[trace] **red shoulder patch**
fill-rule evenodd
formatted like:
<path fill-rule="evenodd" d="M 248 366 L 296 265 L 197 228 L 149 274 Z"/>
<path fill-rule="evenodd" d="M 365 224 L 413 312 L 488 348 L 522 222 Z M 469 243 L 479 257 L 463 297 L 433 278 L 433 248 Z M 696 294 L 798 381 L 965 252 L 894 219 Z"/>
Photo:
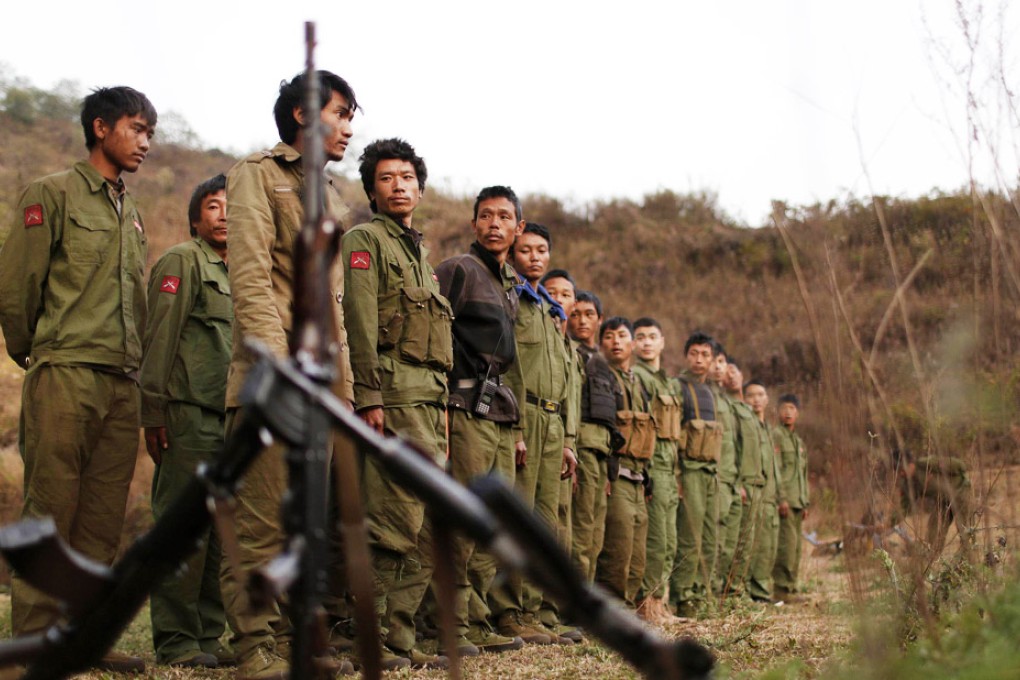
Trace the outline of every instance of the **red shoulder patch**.
<path fill-rule="evenodd" d="M 180 278 L 175 276 L 170 276 L 168 275 L 163 278 L 160 288 L 160 292 L 169 293 L 175 295 L 178 293 L 180 284 Z"/>
<path fill-rule="evenodd" d="M 357 269 L 368 270 L 370 267 L 371 257 L 369 252 L 363 251 L 355 251 L 351 253 L 350 262 L 350 269 Z"/>
<path fill-rule="evenodd" d="M 24 215 L 24 225 L 26 228 L 34 226 L 38 226 L 43 224 L 43 208 L 41 204 L 34 204 L 25 208 Z"/>

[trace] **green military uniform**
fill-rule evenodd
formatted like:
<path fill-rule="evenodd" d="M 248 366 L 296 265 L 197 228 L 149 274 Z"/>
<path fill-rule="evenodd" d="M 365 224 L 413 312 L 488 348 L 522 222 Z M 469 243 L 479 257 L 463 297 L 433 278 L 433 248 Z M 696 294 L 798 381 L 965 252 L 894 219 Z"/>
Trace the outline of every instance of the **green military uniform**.
<path fill-rule="evenodd" d="M 207 242 L 197 238 L 169 249 L 156 263 L 150 275 L 148 298 L 149 315 L 141 370 L 142 403 L 141 420 L 142 427 L 166 427 L 169 447 L 161 452 L 161 463 L 155 467 L 152 486 L 152 507 L 155 520 L 159 519 L 193 477 L 199 464 L 211 460 L 223 447 L 226 376 L 231 354 L 232 305 L 226 264 Z M 220 649 L 219 640 L 226 627 L 219 582 L 221 550 L 217 534 L 210 529 L 202 538 L 201 545 L 177 574 L 158 585 L 151 594 L 151 616 L 153 641 L 158 663 L 166 663 L 202 652 L 214 654 Z"/>
<path fill-rule="evenodd" d="M 741 446 L 741 462 L 739 472 L 738 483 L 745 491 L 746 495 L 740 517 L 736 543 L 730 568 L 724 573 L 723 594 L 741 594 L 744 590 L 744 586 L 752 557 L 757 547 L 756 530 L 761 521 L 762 505 L 762 490 L 765 483 L 764 460 L 759 432 L 760 424 L 752 409 L 745 403 L 734 400 L 732 404 L 736 418 L 738 435 Z"/>
<path fill-rule="evenodd" d="M 252 154 L 235 165 L 227 176 L 228 218 L 228 240 L 231 263 L 229 273 L 234 307 L 233 352 L 227 380 L 227 433 L 231 432 L 243 382 L 254 359 L 243 347 L 242 338 L 258 339 L 278 356 L 287 356 L 290 330 L 295 241 L 303 223 L 301 196 L 303 179 L 301 156 L 293 147 L 281 142 L 272 149 Z M 258 457 L 248 471 L 236 497 L 235 526 L 239 545 L 241 574 L 235 573 L 231 560 L 222 560 L 221 583 L 228 623 L 234 632 L 234 647 L 240 661 L 254 654 L 257 646 L 275 649 L 275 641 L 288 642 L 291 628 L 276 601 L 255 608 L 249 604 L 244 585 L 247 572 L 264 564 L 281 550 L 284 537 L 279 508 L 288 480 L 282 445 L 275 444 Z M 352 380 L 343 316 L 343 267 L 338 261 L 331 271 L 330 296 L 337 301 L 334 330 L 338 336 L 337 377 L 333 388 L 339 397 L 353 402 Z M 347 210 L 330 180 L 325 191 L 326 215 L 341 225 Z"/>
<path fill-rule="evenodd" d="M 736 414 L 736 402 L 720 388 L 713 388 L 718 407 L 717 418 L 723 425 L 722 449 L 717 470 L 718 484 L 718 510 L 717 557 L 713 590 L 716 594 L 721 594 L 729 577 L 737 542 L 744 507 L 740 492 L 739 475 L 742 459 L 742 442 Z"/>
<path fill-rule="evenodd" d="M 653 484 L 653 493 L 647 504 L 648 524 L 646 547 L 646 564 L 639 600 L 649 597 L 662 598 L 672 572 L 676 551 L 677 533 L 676 522 L 679 497 L 676 481 L 679 467 L 678 448 L 680 429 L 680 399 L 675 381 L 671 380 L 662 369 L 655 369 L 643 362 L 635 364 L 634 373 L 652 398 L 652 411 L 656 426 L 656 440 L 655 449 L 649 470 Z"/>
<path fill-rule="evenodd" d="M 32 182 L 19 198 L 15 221 L 0 252 L 0 321 L 9 355 L 27 371 L 23 389 L 18 445 L 25 463 L 23 518 L 52 516 L 61 537 L 75 550 L 102 563 L 111 563 L 116 554 L 137 453 L 140 399 L 137 382 L 146 312 L 144 277 L 146 238 L 137 207 L 121 181 L 110 183 L 88 161 L 77 162 L 71 169 Z M 12 595 L 12 628 L 18 636 L 46 627 L 57 615 L 54 603 L 15 577 Z"/>
<path fill-rule="evenodd" d="M 968 477 L 965 463 L 958 458 L 946 456 L 919 457 L 911 475 L 899 477 L 898 484 L 900 507 L 895 510 L 889 522 L 889 526 L 894 526 L 915 510 L 919 503 L 929 512 L 926 538 L 934 553 L 938 554 L 942 550 L 950 524 L 955 521 L 962 548 L 967 551 L 973 542 L 974 512 L 971 485 Z"/>
<path fill-rule="evenodd" d="M 576 419 L 568 421 L 567 414 L 575 407 L 570 405 L 572 381 L 571 374 L 571 357 L 562 335 L 562 308 L 551 300 L 541 286 L 537 292 L 525 281 L 516 286 L 519 297 L 519 307 L 514 329 L 517 346 L 517 360 L 523 374 L 526 396 L 522 409 L 525 443 L 527 451 L 525 464 L 516 470 L 515 487 L 518 495 L 553 531 L 557 529 L 561 480 L 560 476 L 564 447 L 574 450 Z M 503 620 L 526 616 L 530 619 L 538 616 L 542 603 L 542 591 L 524 582 L 519 573 L 509 574 L 505 586 L 494 589 L 490 594 L 490 608 L 503 629 Z"/>
<path fill-rule="evenodd" d="M 692 458 L 689 444 L 681 446 L 680 459 L 682 494 L 678 510 L 677 527 L 677 564 L 672 576 L 670 597 L 676 604 L 680 614 L 687 615 L 701 601 L 705 599 L 711 586 L 715 567 L 718 513 L 717 492 L 718 487 L 717 472 L 718 458 L 710 460 Z M 697 379 L 685 372 L 681 377 L 681 382 L 687 381 L 694 390 Z M 685 401 L 690 397 L 690 392 L 681 392 Z"/>
<path fill-rule="evenodd" d="M 622 450 L 613 453 L 619 468 L 618 475 L 611 482 L 611 490 L 607 503 L 604 543 L 597 561 L 597 581 L 630 606 L 634 606 L 644 578 L 648 524 L 648 514 L 645 500 L 647 471 L 654 453 L 655 443 L 654 425 L 651 420 L 651 395 L 646 393 L 633 371 L 622 371 L 614 367 L 612 371 L 624 395 L 624 409 L 617 415 L 621 430 L 627 442 Z"/>
<path fill-rule="evenodd" d="M 804 511 L 809 506 L 809 494 L 807 472 L 807 452 L 802 440 L 796 432 L 780 425 L 772 429 L 772 436 L 778 452 L 781 477 L 782 496 L 791 509 L 785 518 L 780 517 L 780 526 L 776 562 L 773 572 L 775 588 L 795 593 L 798 583 L 798 575 L 803 543 L 801 536 Z"/>
<path fill-rule="evenodd" d="M 764 482 L 761 487 L 761 511 L 759 523 L 755 529 L 755 543 L 750 555 L 750 564 L 747 582 L 747 592 L 755 600 L 771 600 L 773 593 L 773 573 L 778 545 L 779 521 L 777 506 L 783 499 L 778 455 L 768 426 L 756 417 L 759 448 L 761 453 Z"/>
<path fill-rule="evenodd" d="M 351 355 L 355 408 L 383 407 L 385 433 L 410 441 L 442 467 L 446 464 L 446 430 L 447 370 L 452 367 L 451 311 L 448 301 L 439 292 L 439 285 L 421 242 L 421 234 L 396 223 L 392 218 L 377 213 L 369 223 L 358 225 L 343 235 L 342 246 L 346 292 L 343 304 Z M 374 456 L 363 460 L 363 497 L 373 559 L 377 612 L 384 641 L 392 649 L 405 656 L 413 649 L 415 640 L 414 618 L 432 576 L 432 546 L 422 540 L 425 517 L 423 501 L 391 479 Z"/>

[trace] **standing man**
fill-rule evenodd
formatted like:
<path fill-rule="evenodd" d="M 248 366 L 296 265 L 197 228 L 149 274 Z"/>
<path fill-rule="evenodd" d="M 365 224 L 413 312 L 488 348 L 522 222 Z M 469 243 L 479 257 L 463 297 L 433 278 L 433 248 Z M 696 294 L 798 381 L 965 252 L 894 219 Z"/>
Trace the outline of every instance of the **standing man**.
<path fill-rule="evenodd" d="M 800 408 L 799 398 L 794 394 L 783 394 L 779 400 L 779 426 L 774 428 L 772 434 L 780 460 L 782 496 L 783 500 L 778 507 L 780 524 L 777 555 L 773 575 L 777 597 L 787 597 L 797 592 L 799 567 L 803 542 L 801 537 L 802 523 L 808 516 L 809 494 L 807 471 L 807 452 L 802 440 L 795 430 Z"/>
<path fill-rule="evenodd" d="M 20 417 L 19 448 L 25 464 L 23 518 L 52 516 L 62 539 L 81 554 L 108 565 L 116 555 L 137 451 L 140 419 L 139 371 L 146 314 L 145 284 L 146 242 L 142 220 L 132 197 L 128 194 L 121 174 L 135 172 L 147 156 L 158 114 L 145 95 L 129 87 L 98 88 L 84 99 L 81 117 L 88 157 L 70 169 L 32 182 L 19 198 L 15 221 L 0 252 L 0 321 L 9 355 L 26 372 Z M 43 631 L 61 616 L 54 602 L 15 576 L 12 586 L 12 631 L 17 636 Z M 117 671 L 143 670 L 141 659 L 110 652 L 99 667 Z"/>
<path fill-rule="evenodd" d="M 639 599 L 638 614 L 650 622 L 664 623 L 673 618 L 663 601 L 676 554 L 677 533 L 676 522 L 680 494 L 677 487 L 678 461 L 678 444 L 681 428 L 680 400 L 676 381 L 671 379 L 661 367 L 661 358 L 665 345 L 665 338 L 660 324 L 654 319 L 646 317 L 634 322 L 636 364 L 634 370 L 645 391 L 652 396 L 652 410 L 656 432 L 655 449 L 649 472 L 654 490 L 647 504 L 648 524 L 645 573 Z"/>
<path fill-rule="evenodd" d="M 526 393 L 523 414 L 524 438 L 527 453 L 517 460 L 515 486 L 519 497 L 543 519 L 552 531 L 557 528 L 561 470 L 565 466 L 572 473 L 577 461 L 574 456 L 575 422 L 566 416 L 571 409 L 571 357 L 565 344 L 562 329 L 566 316 L 562 308 L 539 282 L 549 268 L 551 240 L 547 227 L 528 221 L 513 245 L 513 265 L 524 280 L 515 287 L 519 300 L 515 331 L 517 359 L 523 374 Z M 557 633 L 543 624 L 539 617 L 542 601 L 542 592 L 524 581 L 519 574 L 508 575 L 505 586 L 493 590 L 489 598 L 499 633 L 510 638 L 519 637 L 527 643 L 545 644 L 560 640 Z M 548 624 L 554 628 L 560 625 L 551 612 Z"/>
<path fill-rule="evenodd" d="M 273 110 L 281 141 L 271 149 L 255 153 L 236 164 L 228 174 L 230 277 L 234 311 L 233 353 L 228 375 L 226 397 L 228 434 L 240 403 L 240 390 L 254 359 L 243 346 L 243 338 L 258 339 L 279 357 L 288 355 L 293 289 L 293 249 L 304 219 L 301 199 L 304 177 L 301 158 L 306 142 L 304 126 L 309 116 L 318 115 L 325 129 L 322 141 L 327 161 L 341 161 L 352 134 L 351 122 L 358 106 L 353 91 L 344 79 L 327 71 L 319 71 L 322 110 L 309 113 L 303 109 L 304 73 L 282 84 Z M 228 622 L 233 630 L 239 677 L 257 680 L 285 678 L 289 675 L 289 646 L 292 628 L 276 601 L 255 607 L 245 594 L 245 575 L 267 562 L 280 551 L 284 537 L 279 507 L 288 482 L 283 445 L 276 444 L 259 456 L 248 471 L 236 497 L 236 523 L 240 565 L 244 573 L 235 573 L 231 560 L 223 560 L 221 585 Z M 337 302 L 334 329 L 338 337 L 337 378 L 333 390 L 349 403 L 354 398 L 341 301 L 343 297 L 343 266 L 337 261 L 332 271 L 330 294 Z M 326 215 L 340 226 L 347 210 L 328 175 L 324 193 Z"/>
<path fill-rule="evenodd" d="M 232 310 L 227 265 L 226 177 L 220 174 L 196 186 L 187 209 L 192 240 L 170 248 L 156 263 L 150 275 L 148 302 L 149 313 L 141 371 L 142 417 L 147 451 L 155 464 L 152 487 L 152 510 L 157 522 L 192 478 L 200 464 L 209 461 L 223 448 L 226 377 L 231 355 Z M 152 637 L 158 663 L 186 667 L 215 667 L 232 656 L 218 642 L 226 627 L 219 581 L 221 549 L 217 534 L 210 528 L 202 538 L 201 547 L 189 558 L 183 569 L 157 586 L 151 596 Z"/>
<path fill-rule="evenodd" d="M 449 421 L 449 468 L 454 479 L 465 484 L 478 475 L 496 472 L 512 483 L 515 477 L 515 461 L 525 462 L 527 451 L 520 422 L 525 395 L 514 332 L 519 302 L 514 289 L 519 277 L 507 260 L 514 241 L 524 228 L 521 204 L 513 190 L 505 186 L 493 186 L 483 189 L 476 198 L 472 223 L 475 239 L 468 253 L 445 260 L 436 270 L 442 294 L 449 300 L 453 313 L 453 367 L 450 372 Z M 459 654 L 470 655 L 483 651 L 496 652 L 521 648 L 523 640 L 495 634 L 489 623 L 486 602 L 497 569 L 492 556 L 476 554 L 474 543 L 462 536 L 455 536 L 451 560 L 458 592 L 455 607 Z"/>
<path fill-rule="evenodd" d="M 406 141 L 388 138 L 368 144 L 360 160 L 360 176 L 374 214 L 370 222 L 353 227 L 341 240 L 346 292 L 343 303 L 354 381 L 354 403 L 359 415 L 378 432 L 411 442 L 437 465 L 446 466 L 446 428 L 447 372 L 452 366 L 451 310 L 448 301 L 442 296 L 420 232 L 413 227 L 413 215 L 425 189 L 427 174 L 425 162 Z M 423 654 L 415 648 L 415 616 L 431 579 L 433 560 L 423 501 L 391 479 L 374 456 L 363 459 L 363 495 L 373 560 L 376 610 L 384 643 L 383 666 L 388 669 L 441 663 L 438 657 Z"/>
<path fill-rule="evenodd" d="M 717 407 L 716 419 L 722 424 L 722 446 L 717 470 L 718 484 L 717 504 L 718 520 L 715 537 L 717 547 L 716 564 L 712 586 L 713 593 L 722 594 L 732 562 L 746 493 L 739 483 L 739 470 L 742 459 L 742 443 L 739 434 L 735 403 L 726 386 L 727 374 L 730 366 L 729 359 L 723 347 L 716 342 L 714 360 L 709 382 L 714 394 Z"/>
<path fill-rule="evenodd" d="M 777 508 L 782 499 L 778 458 L 769 427 L 766 422 L 766 411 L 770 401 L 764 384 L 756 380 L 750 380 L 745 387 L 745 397 L 756 418 L 759 450 L 761 454 L 763 482 L 761 489 L 762 502 L 759 522 L 754 531 L 755 539 L 749 558 L 749 569 L 746 583 L 748 595 L 755 601 L 771 602 L 773 598 L 773 583 L 772 574 L 775 563 L 779 530 L 779 517 Z"/>

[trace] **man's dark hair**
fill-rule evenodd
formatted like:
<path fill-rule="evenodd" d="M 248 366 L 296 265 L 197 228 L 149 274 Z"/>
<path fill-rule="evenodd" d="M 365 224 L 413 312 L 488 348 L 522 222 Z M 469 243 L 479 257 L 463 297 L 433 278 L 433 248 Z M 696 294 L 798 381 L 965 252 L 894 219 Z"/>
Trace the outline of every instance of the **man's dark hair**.
<path fill-rule="evenodd" d="M 767 391 L 767 386 L 760 379 L 756 378 L 752 378 L 744 383 L 743 389 L 746 391 L 750 386 L 760 386 Z"/>
<path fill-rule="evenodd" d="M 194 225 L 201 220 L 201 208 L 202 202 L 205 197 L 220 191 L 224 191 L 226 187 L 226 179 L 225 175 L 221 173 L 200 183 L 194 190 L 189 203 L 188 211 L 189 229 L 191 236 L 197 236 L 197 231 Z"/>
<path fill-rule="evenodd" d="M 370 201 L 371 210 L 377 213 L 377 206 L 375 200 L 371 198 L 374 187 L 375 174 L 377 166 L 380 161 L 394 159 L 409 162 L 413 167 L 417 176 L 419 191 L 424 191 L 427 178 L 427 169 L 424 159 L 417 155 L 413 146 L 398 137 L 374 141 L 365 148 L 359 160 L 360 164 L 359 170 L 364 190 Z"/>
<path fill-rule="evenodd" d="M 700 331 L 696 331 L 689 336 L 684 346 L 684 354 L 686 355 L 692 346 L 697 345 L 708 345 L 711 349 L 713 356 L 715 355 L 716 346 L 717 344 L 712 337 Z"/>
<path fill-rule="evenodd" d="M 801 407 L 800 401 L 796 394 L 791 393 L 787 393 L 780 396 L 778 402 L 779 406 L 785 403 L 789 403 L 795 406 L 799 411 Z"/>
<path fill-rule="evenodd" d="M 575 292 L 575 303 L 585 302 L 593 305 L 600 319 L 603 315 L 603 307 L 600 299 L 597 295 L 590 291 L 584 290 L 579 290 Z"/>
<path fill-rule="evenodd" d="M 112 128 L 122 117 L 140 115 L 147 121 L 150 127 L 155 128 L 157 121 L 157 114 L 155 108 L 144 94 L 130 87 L 124 86 L 97 88 L 84 98 L 82 106 L 81 119 L 87 149 L 91 150 L 97 142 L 93 127 L 94 120 L 99 118 Z"/>
<path fill-rule="evenodd" d="M 299 125 L 293 113 L 294 109 L 303 107 L 305 73 L 300 73 L 290 81 L 281 81 L 279 94 L 274 106 L 274 115 L 280 138 L 284 143 L 293 144 L 297 137 Z M 328 71 L 320 70 L 316 72 L 320 82 L 320 111 L 328 104 L 334 91 L 345 98 L 352 114 L 359 108 L 353 91 L 349 84 L 341 77 Z"/>
<path fill-rule="evenodd" d="M 726 351 L 724 347 L 718 340 L 712 339 L 711 346 L 712 344 L 712 353 L 715 358 L 721 355 L 728 358 Z"/>
<path fill-rule="evenodd" d="M 662 332 L 662 328 L 660 324 L 656 319 L 649 317 L 642 317 L 633 322 L 633 328 L 635 329 L 646 327 L 653 327 Z"/>
<path fill-rule="evenodd" d="M 477 219 L 479 207 L 482 202 L 486 200 L 498 198 L 505 198 L 511 202 L 514 206 L 516 214 L 516 221 L 519 222 L 523 219 L 523 212 L 520 200 L 514 191 L 509 186 L 496 185 L 483 188 L 479 193 L 474 204 L 473 213 L 473 219 Z"/>
<path fill-rule="evenodd" d="M 736 360 L 731 356 L 727 354 L 726 356 L 727 362 L 730 365 L 735 366 L 739 371 L 740 369 L 740 365 L 738 361 Z"/>
<path fill-rule="evenodd" d="M 600 343 L 606 331 L 614 331 L 625 326 L 633 337 L 634 328 L 632 324 L 627 318 L 620 316 L 614 316 L 604 321 L 600 327 L 599 332 L 599 337 Z"/>
<path fill-rule="evenodd" d="M 566 280 L 575 288 L 575 298 L 577 291 L 577 286 L 576 282 L 567 270 L 561 269 L 552 269 L 545 274 L 540 280 L 539 284 L 544 285 L 549 280 L 557 278 L 561 278 Z"/>
<path fill-rule="evenodd" d="M 532 233 L 538 235 L 546 240 L 549 249 L 551 252 L 552 245 L 550 232 L 547 227 L 541 224 L 533 222 L 526 222 L 525 226 L 522 233 Z"/>

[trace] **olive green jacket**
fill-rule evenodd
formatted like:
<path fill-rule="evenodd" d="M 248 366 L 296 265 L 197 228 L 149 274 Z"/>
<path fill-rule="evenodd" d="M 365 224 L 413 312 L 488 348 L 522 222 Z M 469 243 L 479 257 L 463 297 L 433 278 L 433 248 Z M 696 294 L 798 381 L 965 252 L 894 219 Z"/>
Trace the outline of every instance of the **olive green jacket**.
<path fill-rule="evenodd" d="M 792 509 L 801 509 L 809 507 L 809 493 L 807 471 L 807 452 L 802 440 L 796 432 L 781 425 L 772 428 L 772 437 L 776 447 L 781 471 L 781 495 Z"/>
<path fill-rule="evenodd" d="M 712 474 L 717 474 L 718 466 L 718 461 L 693 460 L 681 452 L 679 456 L 682 470 L 703 470 Z M 684 404 L 685 394 L 680 383 L 683 380 L 693 384 L 699 382 L 698 378 L 692 374 L 689 370 L 685 369 L 674 380 L 676 383 L 676 389 L 681 406 Z M 715 392 L 709 384 L 709 389 L 712 391 L 714 401 L 718 402 Z M 717 420 L 720 406 L 717 402 L 715 405 Z M 707 381 L 701 384 L 708 385 Z"/>
<path fill-rule="evenodd" d="M 633 372 L 652 399 L 651 410 L 656 419 L 656 448 L 652 463 L 652 469 L 658 472 L 675 474 L 679 470 L 678 449 L 678 441 L 674 438 L 663 438 L 665 426 L 661 405 L 663 396 L 670 398 L 674 402 L 672 412 L 676 420 L 675 427 L 679 431 L 679 408 L 680 398 L 677 381 L 670 379 L 664 369 L 654 369 L 651 365 L 639 360 L 634 367 Z"/>
<path fill-rule="evenodd" d="M 611 365 L 611 370 L 623 393 L 623 406 L 625 410 L 650 414 L 650 404 L 642 384 L 636 375 L 634 370 L 623 371 Z M 642 472 L 650 467 L 651 460 L 641 460 L 629 455 L 622 455 L 615 453 L 620 460 L 621 465 L 635 471 Z"/>
<path fill-rule="evenodd" d="M 717 475 L 720 482 L 732 485 L 738 481 L 738 473 L 741 462 L 741 454 L 738 437 L 737 420 L 732 399 L 721 388 L 711 383 L 710 388 L 715 396 L 716 412 L 716 420 L 722 424 L 723 430 L 722 447 L 717 469 Z"/>
<path fill-rule="evenodd" d="M 376 214 L 369 223 L 361 224 L 348 231 L 342 239 L 342 256 L 346 291 L 343 306 L 352 364 L 355 406 L 359 409 L 381 406 L 409 406 L 429 403 L 445 405 L 448 393 L 446 371 L 452 365 L 451 315 L 449 302 L 439 293 L 439 283 L 427 258 L 428 252 L 424 245 L 415 243 L 412 233 L 387 216 Z M 443 344 L 450 356 L 451 364 L 441 367 L 426 363 L 429 347 Z M 407 312 L 411 306 L 421 315 L 420 323 L 409 323 L 415 312 Z M 412 350 L 419 344 L 425 348 L 420 356 Z"/>
<path fill-rule="evenodd" d="M 575 441 L 578 450 L 585 449 L 608 456 L 611 452 L 611 432 L 610 428 L 602 424 L 584 421 L 581 417 L 582 405 L 582 392 L 585 382 L 588 378 L 587 362 L 592 353 L 598 353 L 599 349 L 582 346 L 579 342 L 571 340 L 571 347 L 574 349 L 581 377 L 577 392 L 578 416 L 577 435 Z"/>
<path fill-rule="evenodd" d="M 740 453 L 739 482 L 744 485 L 758 487 L 764 486 L 766 480 L 765 459 L 763 447 L 768 447 L 770 452 L 774 453 L 769 442 L 763 440 L 759 432 L 763 428 L 750 406 L 743 402 L 731 400 L 732 405 L 737 425 L 737 437 Z"/>
<path fill-rule="evenodd" d="M 772 438 L 772 433 L 767 425 L 756 417 L 758 425 L 758 434 L 765 478 L 762 493 L 762 500 L 768 504 L 780 504 L 786 500 L 781 482 L 781 471 L 779 451 Z"/>
<path fill-rule="evenodd" d="M 148 294 L 149 313 L 141 371 L 142 404 L 141 423 L 143 427 L 165 426 L 166 422 L 166 404 L 172 401 L 184 402 L 222 413 L 225 409 L 226 376 L 231 356 L 233 316 L 227 265 L 208 243 L 198 237 L 170 248 L 155 264 L 150 275 Z"/>
<path fill-rule="evenodd" d="M 141 218 L 133 199 L 125 192 L 120 216 L 110 196 L 110 185 L 88 161 L 80 161 L 68 170 L 32 182 L 20 196 L 13 224 L 0 252 L 0 321 L 9 354 L 24 368 L 31 364 L 89 364 L 113 367 L 126 372 L 135 371 L 140 366 L 146 311 L 144 275 L 147 242 Z"/>
<path fill-rule="evenodd" d="M 262 342 L 276 355 L 282 357 L 288 355 L 288 341 L 292 326 L 291 307 L 293 294 L 294 246 L 303 223 L 303 173 L 301 155 L 291 146 L 281 142 L 272 149 L 254 153 L 233 166 L 227 175 L 228 221 L 228 241 L 231 264 L 229 271 L 234 310 L 233 353 L 228 376 L 226 402 L 227 408 L 240 407 L 239 395 L 245 378 L 253 362 L 252 355 L 244 349 L 243 338 L 252 338 Z M 334 330 L 338 338 L 337 375 L 334 390 L 338 396 L 353 401 L 353 385 L 341 302 L 343 297 L 343 266 L 337 261 L 331 271 L 330 296 L 336 301 Z M 342 221 L 348 211 L 328 175 L 325 190 L 326 214 L 342 229 Z"/>

